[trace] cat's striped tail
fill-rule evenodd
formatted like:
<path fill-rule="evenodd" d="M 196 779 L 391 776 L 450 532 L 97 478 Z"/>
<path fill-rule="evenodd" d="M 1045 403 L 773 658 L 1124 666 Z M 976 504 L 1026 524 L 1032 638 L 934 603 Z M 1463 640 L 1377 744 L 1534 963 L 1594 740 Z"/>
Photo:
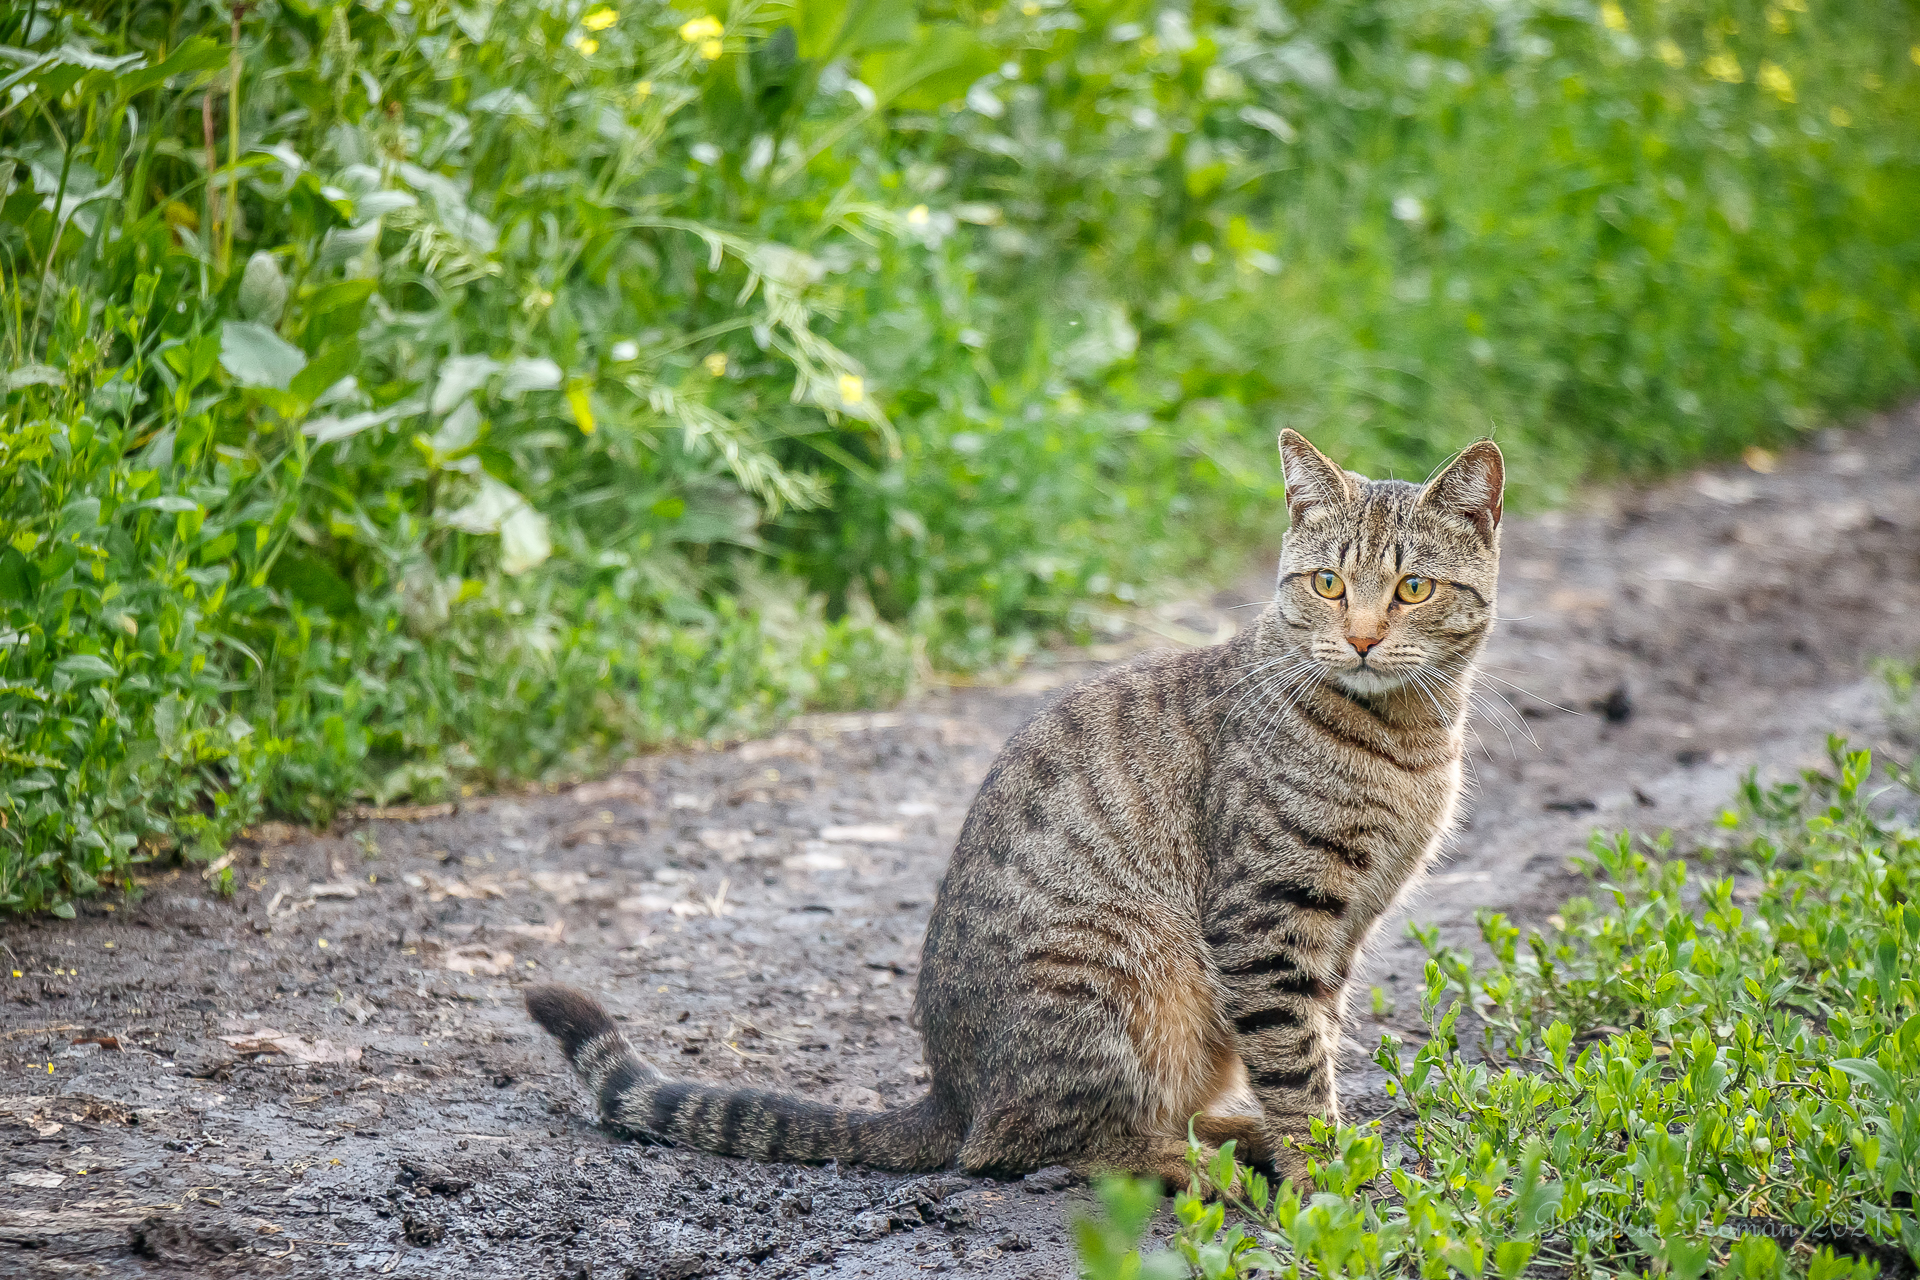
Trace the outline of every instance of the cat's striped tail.
<path fill-rule="evenodd" d="M 957 1126 L 947 1123 L 931 1095 L 908 1107 L 889 1112 L 862 1112 L 811 1103 L 791 1096 L 750 1089 L 731 1089 L 670 1079 L 643 1061 L 603 1007 L 587 994 L 568 987 L 552 985 L 529 988 L 525 998 L 529 1014 L 557 1039 L 609 1125 L 655 1140 L 768 1162 L 848 1161 L 893 1171 L 918 1172 L 943 1168 L 957 1152 L 963 1137 Z"/>

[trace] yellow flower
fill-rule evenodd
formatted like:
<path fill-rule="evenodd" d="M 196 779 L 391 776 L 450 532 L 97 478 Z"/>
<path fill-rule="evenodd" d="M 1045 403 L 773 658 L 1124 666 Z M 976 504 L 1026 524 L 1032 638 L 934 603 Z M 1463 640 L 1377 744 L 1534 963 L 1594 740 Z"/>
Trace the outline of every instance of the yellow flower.
<path fill-rule="evenodd" d="M 601 31 L 615 24 L 618 16 L 614 9 L 603 7 L 587 14 L 582 20 L 582 26 L 591 31 Z"/>
<path fill-rule="evenodd" d="M 699 46 L 699 53 L 702 58 L 709 61 L 716 60 L 724 54 L 724 44 L 719 38 L 713 38 L 701 42 Z"/>
<path fill-rule="evenodd" d="M 725 30 L 722 23 L 711 15 L 706 15 L 686 22 L 678 28 L 678 33 L 685 43 L 694 44 L 721 36 Z"/>
<path fill-rule="evenodd" d="M 1837 127 L 1845 128 L 1852 126 L 1853 120 L 1850 112 L 1839 106 L 1829 107 L 1828 116 L 1831 123 Z"/>
<path fill-rule="evenodd" d="M 322 938 L 318 940 L 318 947 L 325 950 L 329 945 L 328 940 Z"/>
<path fill-rule="evenodd" d="M 845 374 L 840 377 L 838 383 L 839 396 L 843 403 L 850 406 L 862 403 L 866 396 L 863 378 L 855 375 Z"/>
<path fill-rule="evenodd" d="M 580 36 L 574 39 L 572 43 L 582 56 L 590 56 L 597 51 L 599 45 L 598 41 L 590 37 Z"/>
<path fill-rule="evenodd" d="M 1772 93 L 1784 102 L 1793 103 L 1796 99 L 1793 85 L 1789 74 L 1778 65 L 1769 61 L 1762 61 L 1757 73 L 1757 81 L 1762 88 Z"/>
<path fill-rule="evenodd" d="M 1685 54 L 1678 44 L 1671 39 L 1663 37 L 1656 43 L 1655 51 L 1660 60 L 1671 68 L 1678 69 L 1684 67 L 1686 62 Z"/>
<path fill-rule="evenodd" d="M 1026 16 L 1031 17 L 1037 16 L 1041 11 L 1041 5 L 1033 0 L 1027 0 L 1027 2 L 1022 4 L 1021 9 L 1022 13 Z"/>
<path fill-rule="evenodd" d="M 716 352 L 705 357 L 702 363 L 707 372 L 712 376 L 717 378 L 725 375 L 728 369 L 728 358 L 724 353 Z"/>
<path fill-rule="evenodd" d="M 915 206 L 909 210 L 906 216 L 906 222 L 911 228 L 920 229 L 926 227 L 930 220 L 930 214 L 928 206 L 923 203 Z"/>
<path fill-rule="evenodd" d="M 650 80 L 642 80 L 635 86 L 634 95 L 637 99 L 645 99 L 653 93 L 653 86 Z"/>
<path fill-rule="evenodd" d="M 1600 7 L 1600 13 L 1604 27 L 1612 31 L 1625 33 L 1628 29 L 1628 21 L 1621 6 L 1613 0 L 1604 0 Z"/>
<path fill-rule="evenodd" d="M 1734 84 L 1742 83 L 1745 77 L 1739 62 L 1730 54 L 1723 52 L 1709 56 L 1703 64 L 1703 70 L 1711 77 L 1722 82 Z"/>

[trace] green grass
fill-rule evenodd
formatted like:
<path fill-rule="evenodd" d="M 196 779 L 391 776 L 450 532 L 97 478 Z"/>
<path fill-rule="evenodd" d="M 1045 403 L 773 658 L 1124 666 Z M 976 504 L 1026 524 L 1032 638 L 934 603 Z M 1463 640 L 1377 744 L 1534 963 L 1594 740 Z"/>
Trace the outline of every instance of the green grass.
<path fill-rule="evenodd" d="M 1596 895 L 1568 901 L 1549 930 L 1521 932 L 1496 913 L 1480 920 L 1492 965 L 1433 948 L 1423 1006 L 1432 1036 L 1411 1056 L 1389 1035 L 1376 1055 L 1402 1112 L 1389 1123 L 1315 1130 L 1313 1186 L 1272 1188 L 1224 1155 L 1175 1199 L 1179 1228 L 1171 1249 L 1142 1259 L 1134 1245 L 1160 1198 L 1157 1186 L 1120 1180 L 1103 1187 L 1106 1221 L 1080 1224 L 1082 1266 L 1092 1280 L 1141 1275 L 1251 1276 L 1640 1275 L 1826 1278 L 1868 1274 L 1873 1264 L 1920 1255 L 1912 1194 L 1920 1182 L 1920 979 L 1920 833 L 1875 805 L 1871 757 L 1832 743 L 1833 768 L 1769 790 L 1747 783 L 1739 811 L 1726 813 L 1749 891 L 1724 869 L 1696 873 L 1662 846 L 1596 836 L 1587 865 Z M 1481 1026 L 1480 1054 L 1459 1052 L 1463 1018 Z M 1909 791 L 1920 792 L 1911 767 L 1886 771 Z"/>
<path fill-rule="evenodd" d="M 1149 5 L 745 0 L 715 10 L 593 0 L 271 0 L 236 11 L 204 0 L 37 1 L 0 14 L 0 845 L 0 909 L 57 908 L 166 850 L 209 851 L 263 808 L 320 821 L 341 804 L 580 774 L 637 745 L 751 731 L 807 706 L 868 706 L 899 696 L 919 663 L 964 670 L 1006 661 L 1173 577 L 1218 571 L 1276 536 L 1282 516 L 1273 435 L 1291 424 L 1357 468 L 1416 476 L 1475 435 L 1498 434 L 1522 505 L 1553 503 L 1581 480 L 1770 446 L 1916 385 L 1920 28 L 1904 3 L 1677 1 L 1584 5 L 1419 0 Z"/>

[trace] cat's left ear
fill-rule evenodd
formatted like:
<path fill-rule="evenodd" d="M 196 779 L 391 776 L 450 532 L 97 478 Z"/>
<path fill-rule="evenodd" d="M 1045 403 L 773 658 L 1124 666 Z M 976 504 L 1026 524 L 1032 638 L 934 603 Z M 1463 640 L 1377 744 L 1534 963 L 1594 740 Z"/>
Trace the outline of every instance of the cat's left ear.
<path fill-rule="evenodd" d="M 1469 519 L 1490 547 L 1501 519 L 1504 482 L 1504 464 L 1501 452 L 1491 440 L 1483 440 L 1472 445 L 1458 455 L 1426 485 L 1419 500 L 1419 506 L 1456 513 Z"/>

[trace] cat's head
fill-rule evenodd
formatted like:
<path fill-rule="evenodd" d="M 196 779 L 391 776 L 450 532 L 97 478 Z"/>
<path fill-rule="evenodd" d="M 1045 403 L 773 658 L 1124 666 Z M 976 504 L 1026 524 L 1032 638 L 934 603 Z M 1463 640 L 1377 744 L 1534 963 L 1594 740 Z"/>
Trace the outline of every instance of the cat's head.
<path fill-rule="evenodd" d="M 1502 455 L 1492 441 L 1481 441 L 1464 450 L 1424 486 L 1402 481 L 1377 481 L 1340 469 L 1300 435 L 1288 429 L 1279 438 L 1291 526 L 1283 541 L 1276 597 L 1279 618 L 1293 630 L 1320 669 L 1356 693 L 1373 693 L 1458 673 L 1477 652 L 1493 622 L 1504 472 Z"/>

